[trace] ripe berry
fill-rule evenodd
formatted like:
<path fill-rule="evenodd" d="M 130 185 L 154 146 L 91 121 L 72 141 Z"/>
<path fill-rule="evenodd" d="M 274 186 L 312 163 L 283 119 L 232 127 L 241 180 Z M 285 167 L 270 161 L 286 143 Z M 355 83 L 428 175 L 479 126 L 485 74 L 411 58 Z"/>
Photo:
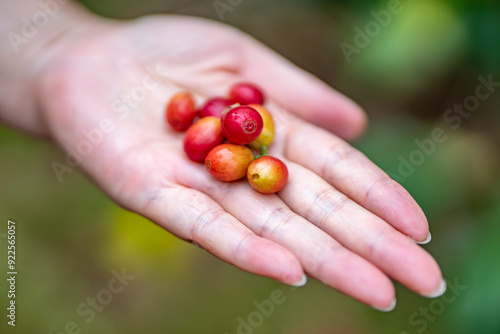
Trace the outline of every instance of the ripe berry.
<path fill-rule="evenodd" d="M 229 98 L 235 102 L 239 103 L 243 105 L 252 104 L 258 104 L 262 105 L 264 102 L 264 98 L 263 94 L 259 88 L 253 84 L 249 83 L 239 83 L 232 86 L 229 93 Z"/>
<path fill-rule="evenodd" d="M 264 156 L 253 161 L 248 168 L 247 173 L 247 177 L 250 184 L 256 191 L 266 194 L 273 194 L 283 189 L 288 180 L 288 170 L 285 164 L 280 160 L 274 157 L 268 156 Z"/>
<path fill-rule="evenodd" d="M 209 152 L 205 160 L 205 166 L 212 176 L 221 181 L 229 182 L 230 181 L 234 181 L 242 178 L 246 175 L 248 167 L 254 159 L 252 151 L 246 147 L 227 143 L 216 146 Z"/>
<path fill-rule="evenodd" d="M 216 97 L 208 100 L 199 111 L 199 115 L 201 118 L 209 116 L 213 116 L 216 117 L 221 118 L 222 114 L 223 111 L 227 108 L 233 104 L 234 104 L 232 100 L 224 98 Z"/>
<path fill-rule="evenodd" d="M 184 150 L 190 159 L 196 162 L 203 162 L 206 156 L 210 150 L 219 144 L 224 140 L 222 133 L 220 119 L 212 116 L 208 116 L 199 120 L 189 128 L 184 137 Z"/>
<path fill-rule="evenodd" d="M 172 97 L 167 105 L 166 110 L 166 117 L 167 121 L 174 130 L 182 132 L 188 129 L 192 124 L 197 113 L 195 104 L 194 100 L 192 96 L 189 92 L 181 92 L 176 94 Z"/>
<path fill-rule="evenodd" d="M 263 128 L 263 120 L 259 113 L 254 109 L 248 106 L 237 106 L 226 111 L 222 116 L 222 134 L 232 143 L 240 145 L 245 145 L 257 139 Z"/>
<path fill-rule="evenodd" d="M 264 107 L 260 105 L 253 104 L 248 106 L 251 107 L 258 111 L 261 116 L 263 120 L 263 129 L 261 133 L 258 138 L 250 143 L 249 146 L 254 149 L 259 150 L 270 145 L 274 138 L 274 122 L 272 117 L 269 111 Z"/>

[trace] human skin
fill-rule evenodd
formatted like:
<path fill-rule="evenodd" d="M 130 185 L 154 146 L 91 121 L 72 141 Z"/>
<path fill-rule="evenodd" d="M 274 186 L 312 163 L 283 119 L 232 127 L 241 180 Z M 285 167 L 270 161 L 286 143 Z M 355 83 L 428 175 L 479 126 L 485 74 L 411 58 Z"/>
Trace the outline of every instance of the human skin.
<path fill-rule="evenodd" d="M 172 15 L 150 16 L 128 21 L 118 21 L 97 17 L 74 3 L 62 4 L 53 18 L 15 52 L 6 35 L 21 30 L 23 16 L 30 17 L 41 8 L 35 0 L 12 1 L 0 0 L 0 48 L 0 117 L 5 123 L 29 134 L 45 138 L 65 149 L 77 147 L 85 138 L 84 132 L 99 128 L 102 118 L 114 126 L 78 165 L 100 188 L 119 204 L 148 218 L 180 238 L 197 244 L 219 258 L 244 270 L 289 284 L 304 284 L 304 273 L 374 308 L 389 310 L 394 304 L 396 294 L 391 278 L 422 295 L 437 296 L 444 292 L 441 272 L 435 260 L 415 242 L 425 240 L 429 234 L 428 223 L 422 211 L 406 190 L 345 141 L 359 136 L 366 124 L 366 116 L 355 103 L 235 28 L 204 19 Z M 188 160 L 182 148 L 182 134 L 169 129 L 164 122 L 164 104 L 177 92 L 184 90 L 192 92 L 199 103 L 208 97 L 224 95 L 230 86 L 241 81 L 255 83 L 263 88 L 276 124 L 274 142 L 268 154 L 278 157 L 287 164 L 290 174 L 288 185 L 278 195 L 261 195 L 244 182 L 226 183 L 214 181 L 203 165 Z M 146 96 L 127 102 L 127 107 L 114 108 L 116 99 L 137 92 L 140 86 L 146 87 Z"/>

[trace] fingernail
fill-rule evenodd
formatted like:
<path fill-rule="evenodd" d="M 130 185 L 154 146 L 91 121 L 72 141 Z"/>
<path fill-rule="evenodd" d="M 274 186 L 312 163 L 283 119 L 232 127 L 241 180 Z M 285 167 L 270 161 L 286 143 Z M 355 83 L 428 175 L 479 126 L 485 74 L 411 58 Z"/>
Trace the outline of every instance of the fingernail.
<path fill-rule="evenodd" d="M 426 239 L 422 241 L 418 242 L 420 241 L 417 241 L 418 244 L 423 245 L 427 244 L 431 241 L 432 237 L 431 233 L 429 231 L 429 233 Z"/>
<path fill-rule="evenodd" d="M 291 284 L 292 286 L 299 287 L 304 286 L 307 282 L 307 276 L 304 274 L 302 278 L 299 282 Z"/>
<path fill-rule="evenodd" d="M 375 309 L 382 312 L 390 312 L 394 310 L 396 306 L 397 302 L 397 300 L 395 297 L 394 299 L 388 307 L 384 308 L 380 308 L 374 307 L 374 309 Z"/>
<path fill-rule="evenodd" d="M 427 295 L 424 294 L 422 295 L 428 298 L 436 298 L 442 295 L 446 292 L 447 286 L 447 284 L 445 280 L 443 279 L 440 284 L 438 288 L 435 292 L 432 293 Z"/>

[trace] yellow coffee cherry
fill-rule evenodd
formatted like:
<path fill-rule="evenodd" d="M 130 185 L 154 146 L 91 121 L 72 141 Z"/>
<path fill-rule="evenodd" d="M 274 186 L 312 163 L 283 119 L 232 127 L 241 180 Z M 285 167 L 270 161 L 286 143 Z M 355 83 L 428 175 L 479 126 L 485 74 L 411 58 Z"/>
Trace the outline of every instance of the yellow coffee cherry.
<path fill-rule="evenodd" d="M 258 111 L 261 116 L 263 120 L 263 129 L 261 133 L 258 138 L 249 144 L 250 147 L 254 149 L 259 150 L 263 147 L 269 146 L 272 142 L 274 138 L 274 122 L 270 112 L 266 108 L 261 105 L 253 104 L 248 105 Z"/>

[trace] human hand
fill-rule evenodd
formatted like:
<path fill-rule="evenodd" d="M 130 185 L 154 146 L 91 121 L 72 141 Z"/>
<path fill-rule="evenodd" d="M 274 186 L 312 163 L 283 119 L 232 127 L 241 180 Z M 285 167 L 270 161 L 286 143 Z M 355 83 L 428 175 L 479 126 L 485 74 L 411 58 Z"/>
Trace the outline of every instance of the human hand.
<path fill-rule="evenodd" d="M 342 140 L 356 137 L 364 128 L 365 116 L 355 104 L 241 32 L 226 26 L 201 19 L 173 16 L 155 16 L 122 23 L 103 21 L 53 43 L 53 55 L 40 72 L 35 83 L 36 98 L 51 137 L 63 147 L 80 155 L 79 166 L 117 203 L 150 219 L 179 237 L 197 244 L 221 259 L 244 270 L 289 284 L 303 284 L 304 273 L 377 309 L 390 309 L 395 301 L 394 279 L 422 295 L 435 296 L 445 291 L 440 269 L 432 257 L 414 242 L 425 240 L 429 233 L 427 221 L 422 211 L 407 192 L 362 154 Z M 212 178 L 202 165 L 189 161 L 182 149 L 182 134 L 170 130 L 164 119 L 164 106 L 171 96 L 181 90 L 193 91 L 199 102 L 208 96 L 224 95 L 232 83 L 248 81 L 261 85 L 268 98 L 268 106 L 276 120 L 276 137 L 269 153 L 287 162 L 290 174 L 289 184 L 277 195 L 263 195 L 256 192 L 245 182 L 222 183 Z M 64 178 L 69 169 L 58 167 L 59 177 Z"/>

